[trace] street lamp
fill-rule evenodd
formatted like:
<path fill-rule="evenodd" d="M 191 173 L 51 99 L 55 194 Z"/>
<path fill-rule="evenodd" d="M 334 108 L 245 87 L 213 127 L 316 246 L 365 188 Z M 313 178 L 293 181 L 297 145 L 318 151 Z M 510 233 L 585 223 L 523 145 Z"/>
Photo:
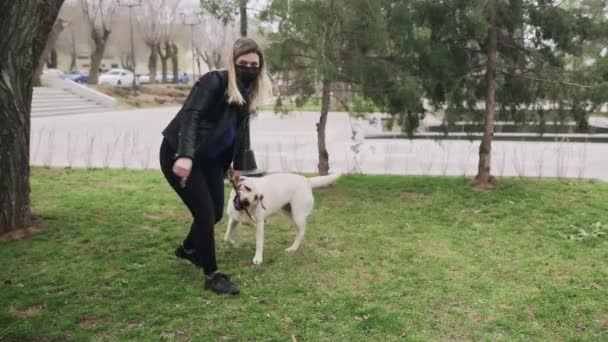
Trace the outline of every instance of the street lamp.
<path fill-rule="evenodd" d="M 124 7 L 128 7 L 129 9 L 130 36 L 131 42 L 131 50 L 132 64 L 133 80 L 132 84 L 133 96 L 137 96 L 138 94 L 136 82 L 136 63 L 134 43 L 133 35 L 132 16 L 132 8 L 141 6 L 143 0 L 118 0 L 118 5 Z"/>
<path fill-rule="evenodd" d="M 181 12 L 180 15 L 181 16 L 183 25 L 187 25 L 190 26 L 191 32 L 191 40 L 192 62 L 192 79 L 194 83 L 196 81 L 195 68 L 195 61 L 194 40 L 194 33 L 193 35 L 194 26 L 200 25 L 202 22 L 202 12 L 196 12 L 194 16 L 187 19 L 185 12 Z"/>

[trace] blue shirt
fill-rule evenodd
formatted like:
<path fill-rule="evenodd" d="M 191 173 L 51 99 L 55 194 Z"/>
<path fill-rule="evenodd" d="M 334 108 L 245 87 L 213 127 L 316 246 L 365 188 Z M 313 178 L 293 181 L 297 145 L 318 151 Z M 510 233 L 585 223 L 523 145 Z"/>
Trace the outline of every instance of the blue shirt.
<path fill-rule="evenodd" d="M 229 129 L 223 133 L 223 134 L 214 145 L 210 146 L 208 150 L 207 156 L 213 158 L 217 157 L 222 153 L 226 151 L 234 143 L 236 132 L 237 124 L 237 120 L 238 119 L 234 118 Z M 246 87 L 239 79 L 238 83 L 239 89 L 244 98 L 249 98 L 250 93 L 252 89 L 252 83 L 249 83 Z"/>
<path fill-rule="evenodd" d="M 208 157 L 212 158 L 216 157 L 227 150 L 227 149 L 231 147 L 234 142 L 236 131 L 237 122 L 236 118 L 234 118 L 229 128 L 219 137 L 217 142 L 213 145 L 209 147 L 207 154 Z"/>

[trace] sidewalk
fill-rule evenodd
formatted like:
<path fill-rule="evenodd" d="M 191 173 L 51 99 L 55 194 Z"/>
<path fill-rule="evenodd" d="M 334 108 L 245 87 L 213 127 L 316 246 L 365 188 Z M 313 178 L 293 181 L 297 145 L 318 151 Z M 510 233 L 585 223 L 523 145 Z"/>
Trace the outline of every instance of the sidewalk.
<path fill-rule="evenodd" d="M 160 133 L 180 107 L 162 107 L 160 108 L 93 113 L 84 115 L 48 118 L 32 118 L 31 143 L 31 164 L 50 166 L 137 168 L 158 168 L 158 150 L 162 137 Z M 375 140 L 362 140 L 363 131 L 372 130 L 365 120 L 350 119 L 346 113 L 331 113 L 328 118 L 327 135 L 331 172 L 360 172 L 373 174 L 460 175 L 473 176 L 477 168 L 479 141 L 385 139 Z M 500 176 L 592 178 L 608 181 L 608 143 L 523 142 L 519 141 L 494 141 L 492 153 L 493 174 Z M 317 172 L 316 124 L 318 120 L 318 113 L 308 112 L 295 112 L 282 116 L 265 110 L 252 120 L 252 144 L 259 167 L 269 172 Z"/>

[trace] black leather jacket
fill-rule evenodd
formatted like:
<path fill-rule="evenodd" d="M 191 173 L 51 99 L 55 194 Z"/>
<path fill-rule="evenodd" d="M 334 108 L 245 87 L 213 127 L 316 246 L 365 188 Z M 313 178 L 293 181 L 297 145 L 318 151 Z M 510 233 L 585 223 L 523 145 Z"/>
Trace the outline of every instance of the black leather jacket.
<path fill-rule="evenodd" d="M 233 161 L 240 157 L 233 151 L 241 151 L 249 148 L 249 120 L 248 105 L 241 106 L 227 103 L 226 91 L 228 83 L 228 76 L 227 71 L 211 71 L 201 77 L 193 86 L 182 107 L 174 118 L 161 133 L 176 152 L 174 158 L 185 157 L 195 159 L 199 156 L 205 156 L 210 148 L 225 131 L 229 128 L 233 118 L 237 117 L 237 127 L 235 141 L 230 148 L 217 157 L 220 161 L 225 172 Z"/>

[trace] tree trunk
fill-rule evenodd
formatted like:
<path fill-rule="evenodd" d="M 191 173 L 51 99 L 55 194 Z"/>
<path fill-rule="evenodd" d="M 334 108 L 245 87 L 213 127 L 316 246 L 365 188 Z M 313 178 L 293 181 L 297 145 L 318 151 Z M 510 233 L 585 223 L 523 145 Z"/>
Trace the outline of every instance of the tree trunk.
<path fill-rule="evenodd" d="M 121 68 L 128 70 L 134 70 L 133 63 L 132 55 L 131 52 L 127 52 L 129 53 L 125 53 L 121 54 L 120 60 L 121 62 Z"/>
<path fill-rule="evenodd" d="M 161 65 L 162 81 L 163 84 L 167 83 L 168 60 L 171 56 L 171 47 L 169 43 L 165 41 L 165 52 L 163 55 L 162 48 L 159 44 L 158 49 L 158 53 L 160 57 L 161 61 Z"/>
<path fill-rule="evenodd" d="M 104 30 L 101 36 L 93 26 L 91 29 L 91 37 L 93 40 L 95 46 L 95 50 L 91 56 L 91 67 L 90 67 L 88 84 L 95 85 L 98 83 L 98 79 L 100 71 L 100 68 L 104 53 L 106 44 L 108 39 L 111 32 L 110 30 Z"/>
<path fill-rule="evenodd" d="M 56 49 L 53 47 L 50 52 L 50 60 L 48 66 L 50 68 L 57 68 L 58 66 L 58 58 Z"/>
<path fill-rule="evenodd" d="M 218 52 L 213 52 L 212 55 L 213 58 L 212 59 L 213 69 L 215 70 L 221 63 L 222 58 L 222 54 Z"/>
<path fill-rule="evenodd" d="M 247 6 L 248 0 L 240 0 L 240 31 L 241 37 L 246 37 L 247 35 L 248 20 L 247 15 Z"/>
<path fill-rule="evenodd" d="M 473 186 L 478 187 L 486 187 L 497 184 L 495 177 L 491 175 L 490 171 L 491 167 L 491 147 L 493 135 L 494 123 L 494 117 L 496 105 L 496 72 L 497 50 L 497 33 L 496 6 L 493 2 L 490 5 L 490 25 L 488 35 L 487 57 L 486 74 L 487 90 L 485 102 L 485 110 L 483 135 L 479 150 L 479 156 L 478 173 L 473 182 Z"/>
<path fill-rule="evenodd" d="M 71 40 L 72 44 L 71 57 L 70 67 L 70 71 L 74 71 L 77 70 L 77 59 L 76 44 L 73 29 L 72 32 Z"/>
<path fill-rule="evenodd" d="M 199 77 L 202 73 L 201 64 L 201 54 L 199 49 L 197 48 L 194 50 L 197 52 L 192 52 L 196 54 L 195 55 L 196 66 L 198 70 L 198 73 Z"/>
<path fill-rule="evenodd" d="M 89 74 L 89 78 L 87 83 L 91 85 L 95 85 L 98 83 L 98 79 L 100 72 L 101 62 L 103 58 L 103 50 L 106 48 L 103 46 L 96 46 L 95 50 L 91 56 L 91 64 Z"/>
<path fill-rule="evenodd" d="M 34 74 L 34 86 L 41 86 L 41 81 L 40 79 L 43 72 L 44 66 L 47 62 L 49 68 L 56 68 L 57 64 L 57 56 L 55 48 L 56 43 L 59 36 L 65 27 L 65 21 L 58 17 L 52 28 L 51 32 L 48 36 L 46 44 L 44 50 L 41 54 Z"/>
<path fill-rule="evenodd" d="M 29 171 L 30 121 L 33 75 L 63 1 L 63 0 L 22 0 L 18 1 L 4 1 L 0 3 L 0 62 L 0 122 L 0 234 L 16 229 L 27 228 L 31 222 Z"/>
<path fill-rule="evenodd" d="M 149 72 L 150 83 L 155 85 L 156 81 L 156 77 L 157 55 L 157 47 L 156 43 L 149 43 L 148 46 L 150 48 L 150 52 L 148 64 Z"/>
<path fill-rule="evenodd" d="M 322 86 L 322 94 L 321 113 L 319 122 L 317 124 L 318 150 L 319 155 L 318 170 L 320 175 L 327 175 L 329 172 L 329 157 L 326 145 L 325 134 L 327 119 L 330 103 L 330 90 L 331 82 L 324 78 Z"/>
<path fill-rule="evenodd" d="M 179 73 L 178 49 L 178 48 L 175 43 L 171 43 L 171 53 L 172 69 L 174 78 L 173 79 L 173 83 L 176 84 L 178 83 Z"/>

